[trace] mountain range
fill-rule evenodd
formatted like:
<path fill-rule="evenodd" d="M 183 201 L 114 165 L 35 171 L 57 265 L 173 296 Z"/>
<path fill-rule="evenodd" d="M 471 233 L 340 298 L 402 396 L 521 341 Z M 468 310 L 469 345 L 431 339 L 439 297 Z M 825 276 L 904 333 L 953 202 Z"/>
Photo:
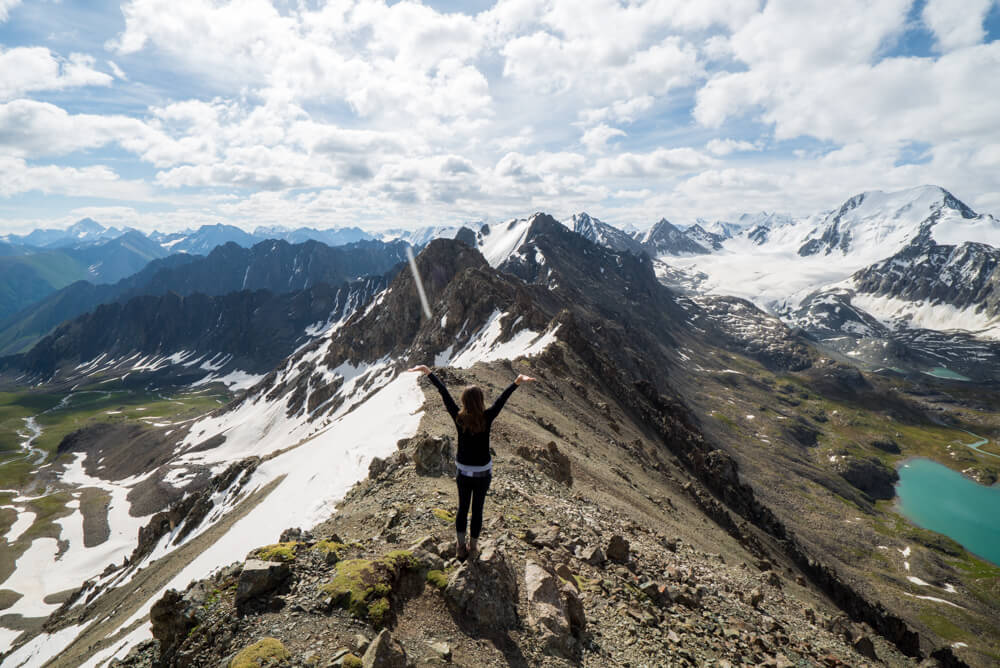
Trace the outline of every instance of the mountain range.
<path fill-rule="evenodd" d="M 642 235 L 621 230 L 581 213 L 567 225 L 546 214 L 453 230 L 425 244 L 415 260 L 431 315 L 422 308 L 415 274 L 400 268 L 407 244 L 367 241 L 341 248 L 267 241 L 248 249 L 226 244 L 205 257 L 164 258 L 119 287 L 110 300 L 64 323 L 0 371 L 8 414 L 24 424 L 14 468 L 0 462 L 0 478 L 17 491 L 2 498 L 3 638 L 10 642 L 4 665 L 76 665 L 117 659 L 121 665 L 232 665 L 264 650 L 289 663 L 403 652 L 415 663 L 564 665 L 739 663 L 986 666 L 1000 650 L 996 582 L 1000 569 L 946 538 L 911 524 L 891 505 L 900 471 L 913 457 L 928 457 L 986 485 L 1000 477 L 996 455 L 961 445 L 968 431 L 997 433 L 995 372 L 987 330 L 959 332 L 879 319 L 869 298 L 985 312 L 991 308 L 996 220 L 977 214 L 941 189 L 922 188 L 900 193 L 865 193 L 832 211 L 797 220 L 768 213 L 734 225 L 702 223 L 683 229 L 663 219 Z M 481 562 L 461 564 L 453 558 L 452 429 L 435 392 L 405 368 L 432 363 L 449 387 L 478 383 L 493 397 L 520 372 L 539 378 L 516 392 L 494 430 L 495 463 Z M 930 374 L 933 351 L 946 343 L 968 365 L 985 367 L 975 385 Z M 907 366 L 885 374 L 886 349 Z M 234 392 L 206 395 L 226 375 Z M 835 343 L 852 331 L 853 348 Z"/>

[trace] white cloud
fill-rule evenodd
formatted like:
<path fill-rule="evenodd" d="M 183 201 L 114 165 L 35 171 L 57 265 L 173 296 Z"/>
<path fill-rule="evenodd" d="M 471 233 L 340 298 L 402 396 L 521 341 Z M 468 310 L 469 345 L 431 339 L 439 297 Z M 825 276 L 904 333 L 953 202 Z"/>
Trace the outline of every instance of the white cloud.
<path fill-rule="evenodd" d="M 608 147 L 608 141 L 615 137 L 622 136 L 626 136 L 626 133 L 620 129 L 611 127 L 603 123 L 595 127 L 588 129 L 582 136 L 581 141 L 591 153 L 603 153 Z"/>
<path fill-rule="evenodd" d="M 712 139 L 706 145 L 706 149 L 715 156 L 724 156 L 736 152 L 746 152 L 759 150 L 758 146 L 750 142 L 742 140 L 726 139 Z"/>
<path fill-rule="evenodd" d="M 922 12 L 922 20 L 934 34 L 939 50 L 948 51 L 981 43 L 986 35 L 983 26 L 984 20 L 995 0 L 965 0 L 959 7 L 951 0 L 928 0 Z"/>
<path fill-rule="evenodd" d="M 113 170 L 104 166 L 91 166 L 80 168 L 51 165 L 37 166 L 28 165 L 23 159 L 0 155 L 0 196 L 7 197 L 21 193 L 36 191 L 46 194 L 55 194 L 125 200 L 145 200 L 151 198 L 150 190 L 143 182 L 122 180 Z"/>
<path fill-rule="evenodd" d="M 694 171 L 711 166 L 717 162 L 712 158 L 692 148 L 659 149 L 646 153 L 625 152 L 614 156 L 600 159 L 595 164 L 594 175 L 601 177 L 624 178 L 653 178 L 667 175 Z"/>
<path fill-rule="evenodd" d="M 115 77 L 122 80 L 128 80 L 128 78 L 124 71 L 113 61 L 107 59 L 107 63 Z"/>
<path fill-rule="evenodd" d="M 126 143 L 146 134 L 147 129 L 142 122 L 125 116 L 71 115 L 61 108 L 48 103 L 22 99 L 0 104 L 0 145 L 15 155 L 36 157 L 68 154 L 77 151 L 94 148 L 118 141 Z"/>
<path fill-rule="evenodd" d="M 60 59 L 44 47 L 17 47 L 6 51 L 0 50 L 0 71 L 3 75 L 0 79 L 0 100 L 9 100 L 33 91 L 54 90 L 93 85 L 108 86 L 114 78 L 93 68 L 95 61 L 92 57 L 77 53 L 71 54 L 68 59 Z"/>
<path fill-rule="evenodd" d="M 0 22 L 4 22 L 8 19 L 10 11 L 21 3 L 21 0 L 0 0 Z"/>

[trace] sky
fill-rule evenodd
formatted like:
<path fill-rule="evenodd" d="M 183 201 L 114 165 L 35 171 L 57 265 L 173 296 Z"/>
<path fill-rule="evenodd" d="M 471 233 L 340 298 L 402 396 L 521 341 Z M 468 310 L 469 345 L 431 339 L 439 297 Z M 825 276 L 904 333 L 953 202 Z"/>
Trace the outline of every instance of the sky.
<path fill-rule="evenodd" d="M 1000 6 L 995 0 L 498 0 L 384 1 L 364 0 L 0 0 L 0 234 L 67 225 L 87 215 L 105 224 L 172 231 L 214 223 L 380 229 L 502 220 L 543 210 L 563 220 L 581 210 L 617 226 L 644 228 L 663 217 L 680 224 L 769 210 L 801 216 L 832 208 L 859 192 L 939 184 L 980 212 L 1000 214 Z"/>

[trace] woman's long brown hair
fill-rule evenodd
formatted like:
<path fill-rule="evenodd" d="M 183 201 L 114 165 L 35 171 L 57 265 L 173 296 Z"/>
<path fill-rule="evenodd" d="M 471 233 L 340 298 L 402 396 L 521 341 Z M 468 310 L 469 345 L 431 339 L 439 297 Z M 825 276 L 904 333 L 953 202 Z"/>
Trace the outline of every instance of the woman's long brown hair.
<path fill-rule="evenodd" d="M 477 386 L 471 386 L 465 389 L 461 397 L 462 408 L 456 418 L 458 425 L 466 431 L 472 433 L 479 433 L 486 430 L 485 406 L 483 391 Z"/>

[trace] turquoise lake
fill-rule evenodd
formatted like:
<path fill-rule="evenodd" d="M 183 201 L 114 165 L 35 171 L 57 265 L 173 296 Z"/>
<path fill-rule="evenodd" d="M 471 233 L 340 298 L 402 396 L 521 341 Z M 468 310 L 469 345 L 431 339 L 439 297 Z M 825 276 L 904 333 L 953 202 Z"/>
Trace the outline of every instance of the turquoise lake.
<path fill-rule="evenodd" d="M 900 480 L 896 487 L 901 513 L 918 526 L 946 535 L 962 545 L 969 551 L 1000 566 L 1000 487 L 986 487 L 973 482 L 960 474 L 932 460 L 925 458 L 913 458 L 899 468 Z"/>
<path fill-rule="evenodd" d="M 964 381 L 969 381 L 972 379 L 944 367 L 936 367 L 929 371 L 924 371 L 925 374 L 946 379 Z"/>

